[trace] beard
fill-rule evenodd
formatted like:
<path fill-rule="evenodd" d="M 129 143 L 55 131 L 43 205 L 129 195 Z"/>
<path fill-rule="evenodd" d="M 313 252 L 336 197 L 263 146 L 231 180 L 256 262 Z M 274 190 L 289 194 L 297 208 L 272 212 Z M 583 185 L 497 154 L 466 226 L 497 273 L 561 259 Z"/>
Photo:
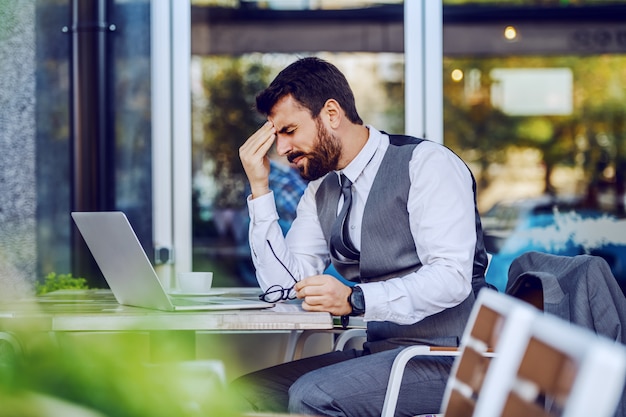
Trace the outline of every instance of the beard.
<path fill-rule="evenodd" d="M 287 159 L 291 162 L 297 158 L 304 156 L 306 160 L 304 164 L 298 166 L 301 177 L 308 181 L 312 181 L 317 179 L 336 169 L 342 150 L 342 146 L 340 140 L 323 126 L 318 119 L 316 119 L 317 133 L 317 138 L 311 151 L 307 153 L 299 151 L 293 151 L 287 155 Z"/>

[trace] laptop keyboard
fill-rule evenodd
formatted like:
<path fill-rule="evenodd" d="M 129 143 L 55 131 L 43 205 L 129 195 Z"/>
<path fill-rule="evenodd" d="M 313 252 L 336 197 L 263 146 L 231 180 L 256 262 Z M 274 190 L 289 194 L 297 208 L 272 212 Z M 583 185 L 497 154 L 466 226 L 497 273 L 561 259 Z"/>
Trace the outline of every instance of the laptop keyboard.
<path fill-rule="evenodd" d="M 185 298 L 175 297 L 177 298 L 171 298 L 171 301 L 173 305 L 180 306 L 197 306 L 215 304 L 217 302 L 208 300 L 205 298 L 201 299 Z"/>

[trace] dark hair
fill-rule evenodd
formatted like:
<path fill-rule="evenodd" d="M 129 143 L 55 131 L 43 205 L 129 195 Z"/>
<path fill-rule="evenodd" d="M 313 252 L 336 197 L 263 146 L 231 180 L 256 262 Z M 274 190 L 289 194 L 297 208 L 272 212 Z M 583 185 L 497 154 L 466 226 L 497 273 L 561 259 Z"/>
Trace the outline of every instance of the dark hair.
<path fill-rule="evenodd" d="M 268 116 L 276 102 L 290 94 L 296 101 L 309 110 L 313 118 L 317 117 L 328 99 L 335 99 L 345 112 L 348 119 L 354 124 L 364 124 L 357 112 L 353 93 L 344 75 L 333 65 L 321 59 L 314 57 L 306 57 L 298 60 L 288 66 L 280 72 L 267 88 L 256 96 L 257 111 Z"/>

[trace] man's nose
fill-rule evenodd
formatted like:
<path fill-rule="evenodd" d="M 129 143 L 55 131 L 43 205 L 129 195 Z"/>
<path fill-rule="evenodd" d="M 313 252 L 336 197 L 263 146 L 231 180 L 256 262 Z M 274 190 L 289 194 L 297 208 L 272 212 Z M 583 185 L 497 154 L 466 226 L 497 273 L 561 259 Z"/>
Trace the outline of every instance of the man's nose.
<path fill-rule="evenodd" d="M 292 148 L 290 141 L 284 135 L 278 134 L 275 142 L 276 148 L 277 153 L 281 156 L 285 156 Z"/>

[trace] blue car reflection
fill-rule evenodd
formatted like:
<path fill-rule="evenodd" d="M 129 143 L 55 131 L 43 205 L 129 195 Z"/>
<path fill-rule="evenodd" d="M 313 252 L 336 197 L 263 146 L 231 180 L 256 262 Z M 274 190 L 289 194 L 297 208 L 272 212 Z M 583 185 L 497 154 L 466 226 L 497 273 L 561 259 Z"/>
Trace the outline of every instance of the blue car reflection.
<path fill-rule="evenodd" d="M 567 204 L 530 204 L 517 204 L 517 215 L 507 219 L 508 224 L 514 226 L 509 229 L 497 226 L 502 224 L 493 215 L 485 214 L 485 242 L 488 251 L 493 255 L 485 279 L 503 292 L 506 287 L 509 267 L 515 258 L 528 251 L 537 251 L 567 256 L 585 254 L 601 256 L 606 259 L 621 288 L 626 290 L 626 221 L 610 214 L 595 210 L 575 208 Z M 502 206 L 498 210 L 502 212 Z"/>

